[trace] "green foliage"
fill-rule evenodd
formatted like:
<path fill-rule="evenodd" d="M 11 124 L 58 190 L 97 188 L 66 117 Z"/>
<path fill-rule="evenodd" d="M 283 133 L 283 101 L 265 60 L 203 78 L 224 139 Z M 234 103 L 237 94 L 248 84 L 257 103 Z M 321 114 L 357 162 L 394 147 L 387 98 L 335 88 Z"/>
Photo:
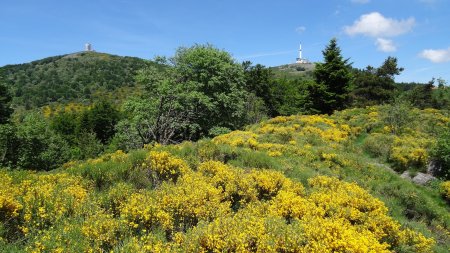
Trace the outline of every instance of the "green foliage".
<path fill-rule="evenodd" d="M 209 136 L 214 137 L 219 135 L 226 134 L 231 132 L 231 130 L 225 127 L 214 127 L 209 130 Z"/>
<path fill-rule="evenodd" d="M 344 109 L 348 102 L 348 96 L 352 79 L 352 75 L 350 71 L 350 64 L 348 63 L 348 59 L 344 60 L 341 54 L 341 49 L 337 46 L 337 41 L 334 37 L 322 52 L 324 57 L 324 63 L 317 64 L 314 73 L 315 80 L 318 84 L 322 84 L 325 89 L 325 93 L 321 94 L 322 103 L 315 108 L 321 112 L 330 114 L 335 110 L 339 110 Z"/>
<path fill-rule="evenodd" d="M 95 133 L 91 132 L 80 132 L 82 133 L 78 133 L 75 145 L 72 146 L 72 155 L 73 159 L 84 159 L 97 157 L 103 150 L 104 148 L 101 141 L 97 138 Z"/>
<path fill-rule="evenodd" d="M 0 84 L 0 124 L 4 124 L 4 123 L 8 122 L 9 118 L 13 111 L 11 107 L 10 108 L 10 103 L 12 98 L 6 86 L 1 83 Z M 1 82 L 1 78 L 0 80 Z"/>
<path fill-rule="evenodd" d="M 62 112 L 52 117 L 50 121 L 50 125 L 52 129 L 64 137 L 65 141 L 66 140 L 71 144 L 75 143 L 77 138 L 76 133 L 78 126 L 78 113 L 72 112 Z"/>
<path fill-rule="evenodd" d="M 446 179 L 450 179 L 450 131 L 445 131 L 438 137 L 436 145 L 433 149 L 431 154 L 437 167 L 436 174 L 441 177 Z"/>
<path fill-rule="evenodd" d="M 274 81 L 274 75 L 272 70 L 260 64 L 257 64 L 253 66 L 251 62 L 247 61 L 241 63 L 244 69 L 245 79 L 245 89 L 249 92 L 253 94 L 257 97 L 262 99 L 263 103 L 262 105 L 267 107 L 269 115 L 273 117 L 278 114 L 275 107 L 275 98 L 271 90 L 272 87 L 275 86 Z"/>
<path fill-rule="evenodd" d="M 276 80 L 274 85 L 271 88 L 271 92 L 273 96 L 272 108 L 273 106 L 276 115 L 290 115 L 302 113 L 316 113 L 321 112 L 316 109 L 323 104 L 322 97 L 325 93 L 324 86 L 316 83 L 312 80 L 299 78 L 297 79 L 288 79 L 284 78 Z"/>
<path fill-rule="evenodd" d="M 147 144 L 153 141 L 164 144 L 179 142 L 183 140 L 197 139 L 208 134 L 212 128 L 225 128 L 233 130 L 243 126 L 246 122 L 246 109 L 251 108 L 253 120 L 261 116 L 262 107 L 258 101 L 246 100 L 248 93 L 244 89 L 245 83 L 244 72 L 241 66 L 234 61 L 229 53 L 215 48 L 210 45 L 196 45 L 189 48 L 179 48 L 174 57 L 169 60 L 161 59 L 160 63 L 165 64 L 165 68 L 161 71 L 153 67 L 142 69 L 137 76 L 137 82 L 145 87 L 146 92 L 140 97 L 129 99 L 123 106 L 124 114 L 128 116 L 118 124 L 118 133 L 115 138 L 125 141 L 121 144 L 117 143 L 126 149 Z"/>
<path fill-rule="evenodd" d="M 433 108 L 450 110 L 450 87 L 444 85 L 446 84 L 444 80 L 442 79 L 438 79 L 438 88 L 433 90 L 433 95 L 432 93 L 433 99 Z"/>
<path fill-rule="evenodd" d="M 17 167 L 40 170 L 50 170 L 59 166 L 65 162 L 70 158 L 69 147 L 68 143 L 59 135 L 50 129 L 44 118 L 39 113 L 29 113 L 17 127 L 17 133 L 18 144 L 17 150 L 11 151 L 18 153 L 17 161 L 12 161 Z"/>
<path fill-rule="evenodd" d="M 95 96 L 95 92 L 102 91 L 110 92 L 116 90 L 121 87 L 131 86 L 135 86 L 134 76 L 138 70 L 150 63 L 142 59 L 131 57 L 123 57 L 94 52 L 83 52 L 59 56 L 51 57 L 29 63 L 16 65 L 9 65 L 2 67 L 4 78 L 7 85 L 11 88 L 14 98 L 14 105 L 17 106 L 21 105 L 30 108 L 47 104 L 51 102 L 65 102 L 75 100 L 88 100 Z"/>
<path fill-rule="evenodd" d="M 434 78 L 426 84 L 418 85 L 416 85 L 413 89 L 409 91 L 404 95 L 409 102 L 413 105 L 418 108 L 422 109 L 427 108 L 431 108 L 433 107 L 435 103 L 433 100 L 433 91 L 435 79 Z"/>
<path fill-rule="evenodd" d="M 390 105 L 383 107 L 384 112 L 382 121 L 383 120 L 384 124 L 388 126 L 392 133 L 396 134 L 401 132 L 406 126 L 411 127 L 411 122 L 413 122 L 414 116 L 411 105 L 406 101 L 398 99 Z"/>
<path fill-rule="evenodd" d="M 17 154 L 19 142 L 16 132 L 17 131 L 15 126 L 11 124 L 0 124 L 0 165 L 5 166 L 15 165 L 18 157 L 18 152 Z"/>
<path fill-rule="evenodd" d="M 80 118 L 80 122 L 77 131 L 80 132 L 91 132 L 95 133 L 96 137 L 104 144 L 108 143 L 109 141 L 115 133 L 115 126 L 119 119 L 119 112 L 114 107 L 111 103 L 105 100 L 101 100 L 96 102 L 90 110 L 85 110 L 82 114 Z"/>
<path fill-rule="evenodd" d="M 393 136 L 384 134 L 378 134 L 374 133 L 369 136 L 364 140 L 363 145 L 364 150 L 368 153 L 375 157 L 379 157 L 383 159 L 383 160 L 387 160 L 389 157 L 393 141 Z"/>
<path fill-rule="evenodd" d="M 404 69 L 397 67 L 397 59 L 389 56 L 379 68 L 374 68 L 370 66 L 363 70 L 355 70 L 354 89 L 352 93 L 354 105 L 362 107 L 364 106 L 381 104 L 389 102 L 394 97 L 396 88 L 395 85 L 394 76 L 399 74 Z"/>
<path fill-rule="evenodd" d="M 195 109 L 198 124 L 200 127 L 199 133 L 204 134 L 208 133 L 209 129 L 219 126 L 234 129 L 241 127 L 243 123 L 245 103 L 244 98 L 246 97 L 244 72 L 241 65 L 236 63 L 228 52 L 215 48 L 210 45 L 196 45 L 189 48 L 179 48 L 171 61 L 176 72 L 177 77 L 186 85 L 191 86 L 191 92 L 197 93 L 204 99 L 200 100 Z"/>

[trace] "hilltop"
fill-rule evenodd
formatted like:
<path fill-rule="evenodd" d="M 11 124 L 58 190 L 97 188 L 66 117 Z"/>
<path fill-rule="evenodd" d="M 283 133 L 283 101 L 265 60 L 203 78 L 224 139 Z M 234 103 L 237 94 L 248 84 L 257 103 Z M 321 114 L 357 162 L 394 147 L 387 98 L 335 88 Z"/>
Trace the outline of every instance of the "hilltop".
<path fill-rule="evenodd" d="M 276 78 L 281 78 L 293 79 L 301 77 L 308 78 L 312 78 L 312 74 L 315 68 L 316 63 L 295 63 L 291 64 L 287 64 L 273 67 L 270 68 L 273 72 Z"/>
<path fill-rule="evenodd" d="M 13 102 L 14 106 L 24 106 L 28 108 L 42 106 L 52 102 L 87 101 L 98 92 L 102 93 L 114 91 L 119 88 L 135 86 L 135 76 L 138 70 L 153 62 L 135 57 L 120 56 L 96 52 L 78 52 L 76 53 L 50 57 L 28 63 L 13 65 L 7 65 L 0 68 L 0 74 L 12 93 L 14 98 Z"/>

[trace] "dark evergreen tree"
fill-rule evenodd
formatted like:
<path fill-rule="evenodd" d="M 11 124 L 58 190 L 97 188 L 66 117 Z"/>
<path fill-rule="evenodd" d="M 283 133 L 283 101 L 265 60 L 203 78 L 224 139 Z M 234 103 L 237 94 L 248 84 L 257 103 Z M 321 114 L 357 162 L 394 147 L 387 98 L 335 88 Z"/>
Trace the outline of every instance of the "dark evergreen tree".
<path fill-rule="evenodd" d="M 339 110 L 344 109 L 348 102 L 350 87 L 352 79 L 352 75 L 350 71 L 350 66 L 349 59 L 344 60 L 343 56 L 341 54 L 341 50 L 337 44 L 337 40 L 333 37 L 323 52 L 324 62 L 317 64 L 314 73 L 314 77 L 317 84 L 322 85 L 325 90 L 323 94 L 322 101 L 315 109 L 323 113 L 331 113 L 335 110 Z"/>
<path fill-rule="evenodd" d="M 275 99 L 271 91 L 271 86 L 273 86 L 273 75 L 272 70 L 260 64 L 252 65 L 251 61 L 246 61 L 242 63 L 244 69 L 245 79 L 245 89 L 263 100 L 264 104 L 267 108 L 270 116 L 277 116 L 276 110 L 274 106 Z"/>
<path fill-rule="evenodd" d="M 434 78 L 426 84 L 418 85 L 410 91 L 408 92 L 406 96 L 412 104 L 412 105 L 421 109 L 427 108 L 431 108 L 436 103 L 433 99 L 433 92 L 435 79 Z"/>
<path fill-rule="evenodd" d="M 0 124 L 2 124 L 7 123 L 13 111 L 10 105 L 12 98 L 6 86 L 0 83 Z"/>
<path fill-rule="evenodd" d="M 360 107 L 370 105 L 382 104 L 390 101 L 394 96 L 396 88 L 394 78 L 394 76 L 400 74 L 403 69 L 397 66 L 397 59 L 393 57 L 388 57 L 380 67 L 376 68 L 369 66 L 363 70 L 356 70 L 354 76 L 354 89 L 352 93 L 353 97 L 353 104 Z"/>

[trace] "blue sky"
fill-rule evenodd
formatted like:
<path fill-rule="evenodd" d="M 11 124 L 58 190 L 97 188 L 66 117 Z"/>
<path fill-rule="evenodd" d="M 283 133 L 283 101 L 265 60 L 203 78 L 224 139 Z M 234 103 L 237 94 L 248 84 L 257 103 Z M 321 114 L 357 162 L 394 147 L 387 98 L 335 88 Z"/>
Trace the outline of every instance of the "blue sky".
<path fill-rule="evenodd" d="M 226 0 L 145 1 L 121 0 L 81 0 L 77 1 L 61 0 L 0 0 L 0 65 L 22 63 L 51 56 L 81 51 L 86 42 L 90 42 L 97 51 L 120 55 L 133 56 L 150 59 L 157 55 L 172 56 L 178 46 L 190 46 L 196 43 L 210 43 L 231 53 L 238 61 L 247 60 L 269 66 L 274 66 L 294 62 L 300 41 L 303 46 L 303 56 L 311 61 L 321 61 L 323 49 L 332 37 L 336 37 L 345 57 L 350 59 L 354 67 L 363 68 L 369 65 L 377 67 L 389 56 L 397 57 L 405 71 L 395 80 L 426 82 L 433 77 L 442 77 L 450 83 L 450 0 L 348 0 L 310 1 Z"/>

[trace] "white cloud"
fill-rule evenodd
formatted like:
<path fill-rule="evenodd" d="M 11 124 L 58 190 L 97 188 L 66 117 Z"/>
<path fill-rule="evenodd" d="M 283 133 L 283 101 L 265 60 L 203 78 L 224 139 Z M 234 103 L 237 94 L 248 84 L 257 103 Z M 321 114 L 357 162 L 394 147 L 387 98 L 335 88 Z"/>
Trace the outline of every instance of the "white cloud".
<path fill-rule="evenodd" d="M 395 45 L 392 40 L 380 38 L 377 38 L 376 42 L 375 40 L 375 45 L 376 45 L 378 50 L 384 52 L 395 52 L 397 49 Z"/>
<path fill-rule="evenodd" d="M 432 62 L 437 63 L 441 63 L 450 61 L 450 47 L 446 49 L 427 49 L 422 51 L 419 55 L 424 58 L 429 60 Z"/>
<path fill-rule="evenodd" d="M 351 2 L 361 4 L 366 4 L 370 2 L 370 0 L 351 0 Z"/>
<path fill-rule="evenodd" d="M 415 19 L 411 17 L 405 20 L 397 20 L 390 18 L 386 18 L 381 14 L 377 12 L 373 12 L 371 13 L 362 15 L 359 19 L 354 22 L 352 26 L 348 26 L 344 27 L 344 31 L 349 35 L 356 35 L 360 34 L 372 37 L 392 37 L 400 35 L 411 31 L 415 24 Z"/>
<path fill-rule="evenodd" d="M 306 27 L 302 26 L 297 27 L 295 30 L 297 33 L 302 33 L 306 31 Z"/>

